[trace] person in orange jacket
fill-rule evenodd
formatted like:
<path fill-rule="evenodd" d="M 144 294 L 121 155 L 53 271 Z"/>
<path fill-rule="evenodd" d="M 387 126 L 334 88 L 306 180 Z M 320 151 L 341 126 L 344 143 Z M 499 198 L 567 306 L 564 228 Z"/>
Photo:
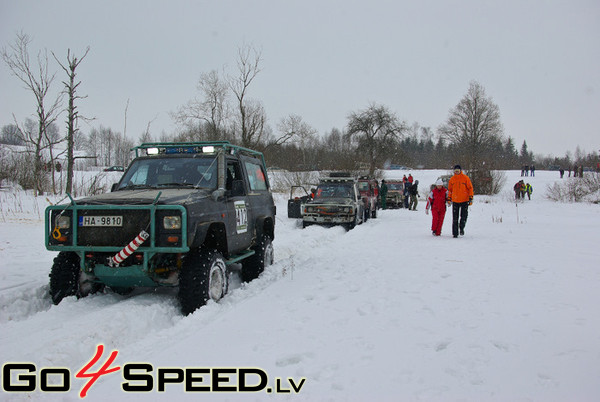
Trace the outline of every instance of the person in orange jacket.
<path fill-rule="evenodd" d="M 452 203 L 453 219 L 452 232 L 455 239 L 459 234 L 464 236 L 464 229 L 466 224 L 468 213 L 468 206 L 472 204 L 474 194 L 472 184 L 468 176 L 463 173 L 460 165 L 455 165 L 454 170 L 454 174 L 450 179 L 448 185 L 448 204 Z"/>

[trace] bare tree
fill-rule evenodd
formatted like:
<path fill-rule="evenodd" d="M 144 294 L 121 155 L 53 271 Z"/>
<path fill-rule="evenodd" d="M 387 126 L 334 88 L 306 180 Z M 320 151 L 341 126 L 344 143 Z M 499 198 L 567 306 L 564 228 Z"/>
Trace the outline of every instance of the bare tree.
<path fill-rule="evenodd" d="M 127 130 L 127 116 L 128 112 L 129 104 L 130 99 L 128 97 L 126 104 L 124 112 L 124 128 L 123 135 L 126 136 Z M 149 125 L 151 124 L 148 124 L 147 131 L 149 130 Z"/>
<path fill-rule="evenodd" d="M 34 191 L 35 195 L 43 193 L 42 183 L 41 179 L 42 175 L 43 162 L 42 151 L 44 147 L 43 142 L 48 139 L 46 130 L 57 119 L 60 109 L 62 98 L 62 92 L 48 104 L 47 98 L 50 87 L 56 74 L 50 74 L 48 68 L 48 59 L 46 51 L 39 51 L 37 58 L 37 71 L 34 71 L 34 67 L 30 61 L 28 46 L 32 39 L 26 34 L 20 33 L 8 49 L 2 48 L 2 58 L 13 74 L 24 84 L 26 89 L 32 92 L 36 100 L 37 132 L 28 132 L 24 137 L 27 143 L 34 147 L 34 174 L 38 179 Z"/>
<path fill-rule="evenodd" d="M 215 140 L 220 138 L 223 134 L 225 122 L 227 118 L 227 104 L 226 104 L 228 88 L 226 83 L 220 78 L 219 74 L 215 69 L 207 73 L 202 73 L 197 86 L 198 91 L 202 94 L 202 98 L 197 98 L 190 101 L 176 112 L 171 115 L 177 123 L 187 126 L 189 129 L 194 128 L 201 132 L 207 128 L 207 139 Z"/>
<path fill-rule="evenodd" d="M 449 141 L 451 146 L 458 151 L 457 157 L 462 161 L 462 165 L 469 170 L 478 169 L 485 165 L 486 159 L 491 159 L 490 152 L 491 144 L 502 138 L 503 132 L 499 108 L 491 98 L 487 97 L 484 89 L 477 81 L 472 81 L 466 94 L 450 112 L 448 119 L 439 129 L 440 135 Z"/>
<path fill-rule="evenodd" d="M 134 146 L 133 142 L 120 133 L 113 131 L 111 128 L 101 127 L 92 129 L 86 139 L 85 148 L 89 154 L 94 155 L 97 163 L 103 166 L 119 165 L 124 166 L 128 164 L 131 158 L 130 149 Z"/>
<path fill-rule="evenodd" d="M 387 147 L 390 147 L 391 143 L 399 139 L 402 134 L 406 129 L 405 125 L 399 121 L 396 115 L 382 105 L 371 104 L 367 109 L 360 111 L 351 113 L 348 118 L 347 133 L 348 138 L 357 142 L 359 152 L 367 155 L 369 166 L 369 174 L 373 176 L 377 163 Z"/>
<path fill-rule="evenodd" d="M 2 127 L 0 135 L 0 143 L 10 145 L 23 145 L 25 144 L 22 137 L 18 126 L 14 124 L 10 124 Z"/>
<path fill-rule="evenodd" d="M 252 83 L 260 71 L 261 53 L 251 46 L 245 46 L 238 49 L 238 59 L 237 61 L 238 73 L 237 77 L 230 77 L 228 81 L 230 87 L 236 99 L 237 121 L 236 131 L 239 131 L 242 146 L 251 147 L 257 144 L 261 139 L 264 132 L 266 117 L 264 109 L 260 103 L 255 101 L 249 101 L 247 97 L 249 88 Z"/>
<path fill-rule="evenodd" d="M 66 138 L 67 144 L 67 176 L 65 190 L 68 193 L 72 193 L 72 188 L 74 164 L 74 145 L 76 132 L 78 131 L 77 123 L 79 116 L 75 103 L 77 99 L 83 99 L 88 96 L 79 96 L 75 93 L 82 81 L 76 82 L 76 69 L 89 52 L 90 48 L 88 45 L 82 57 L 78 58 L 68 50 L 66 59 L 67 61 L 66 66 L 60 62 L 54 53 L 52 53 L 55 59 L 68 76 L 68 81 L 62 81 L 65 86 L 65 91 L 68 97 L 67 118 L 67 134 Z"/>
<path fill-rule="evenodd" d="M 306 166 L 306 151 L 311 140 L 314 140 L 317 131 L 305 122 L 304 122 L 300 116 L 292 114 L 280 120 L 277 127 L 279 133 L 278 137 L 269 142 L 265 149 L 275 146 L 279 146 L 285 143 L 294 142 L 298 144 L 300 149 L 302 152 L 302 164 Z"/>

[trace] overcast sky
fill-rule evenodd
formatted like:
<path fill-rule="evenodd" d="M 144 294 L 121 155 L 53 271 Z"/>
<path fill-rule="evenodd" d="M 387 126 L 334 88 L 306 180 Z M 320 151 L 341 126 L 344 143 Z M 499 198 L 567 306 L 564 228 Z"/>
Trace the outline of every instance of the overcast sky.
<path fill-rule="evenodd" d="M 295 113 L 321 134 L 346 126 L 348 113 L 366 108 L 370 103 L 384 104 L 402 120 L 437 130 L 467 91 L 471 80 L 479 82 L 500 109 L 505 135 L 513 137 L 519 150 L 524 139 L 534 153 L 561 155 L 579 146 L 587 152 L 600 151 L 600 0 L 409 1 L 383 0 L 300 1 L 266 0 L 164 1 L 0 0 L 0 47 L 7 48 L 21 31 L 32 37 L 31 54 L 33 59 L 39 49 L 48 49 L 65 61 L 68 49 L 80 57 L 88 45 L 92 49 L 77 71 L 81 84 L 78 93 L 89 97 L 79 102 L 80 114 L 97 118 L 92 127 L 104 126 L 122 132 L 128 99 L 127 134 L 135 143 L 150 121 L 154 137 L 177 130 L 169 114 L 197 95 L 196 85 L 201 74 L 217 69 L 234 74 L 238 48 L 249 44 L 262 51 L 262 70 L 250 88 L 249 97 L 262 101 L 272 128 L 284 117 Z M 0 71 L 0 126 L 13 123 L 13 113 L 20 122 L 36 111 L 34 98 L 1 62 Z M 57 72 L 56 91 L 66 77 L 55 62 L 51 67 Z"/>

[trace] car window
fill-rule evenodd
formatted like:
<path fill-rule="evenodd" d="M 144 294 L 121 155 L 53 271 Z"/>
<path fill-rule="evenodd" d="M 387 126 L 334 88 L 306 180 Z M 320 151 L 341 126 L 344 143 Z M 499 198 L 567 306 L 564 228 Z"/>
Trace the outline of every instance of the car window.
<path fill-rule="evenodd" d="M 246 161 L 245 164 L 246 170 L 248 174 L 250 189 L 253 191 L 262 191 L 267 190 L 267 185 L 265 175 L 261 165 L 257 163 Z"/>

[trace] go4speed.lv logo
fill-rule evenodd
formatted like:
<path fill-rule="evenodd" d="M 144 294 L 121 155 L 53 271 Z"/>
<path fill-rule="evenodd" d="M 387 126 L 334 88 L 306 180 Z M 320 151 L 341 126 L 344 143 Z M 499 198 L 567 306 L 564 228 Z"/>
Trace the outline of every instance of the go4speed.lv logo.
<path fill-rule="evenodd" d="M 141 393 L 156 390 L 160 392 L 167 392 L 167 385 L 179 384 L 185 392 L 261 392 L 282 394 L 291 393 L 299 393 L 305 382 L 305 377 L 298 380 L 288 377 L 286 383 L 280 378 L 275 378 L 274 386 L 269 386 L 269 375 L 261 368 L 223 368 L 189 367 L 184 368 L 172 367 L 155 369 L 151 363 L 127 363 L 122 366 L 112 366 L 118 354 L 116 350 L 111 352 L 109 357 L 96 371 L 92 371 L 94 366 L 100 361 L 104 351 L 104 345 L 98 345 L 94 357 L 75 374 L 75 378 L 87 381 L 78 394 L 80 398 L 85 398 L 89 390 L 100 377 L 121 371 L 123 381 L 121 385 L 121 391 Z M 37 390 L 50 393 L 65 393 L 71 391 L 71 374 L 69 369 L 56 367 L 42 368 L 38 375 L 36 365 L 31 363 L 5 363 L 2 368 L 2 388 L 4 392 L 15 393 L 31 393 Z"/>

